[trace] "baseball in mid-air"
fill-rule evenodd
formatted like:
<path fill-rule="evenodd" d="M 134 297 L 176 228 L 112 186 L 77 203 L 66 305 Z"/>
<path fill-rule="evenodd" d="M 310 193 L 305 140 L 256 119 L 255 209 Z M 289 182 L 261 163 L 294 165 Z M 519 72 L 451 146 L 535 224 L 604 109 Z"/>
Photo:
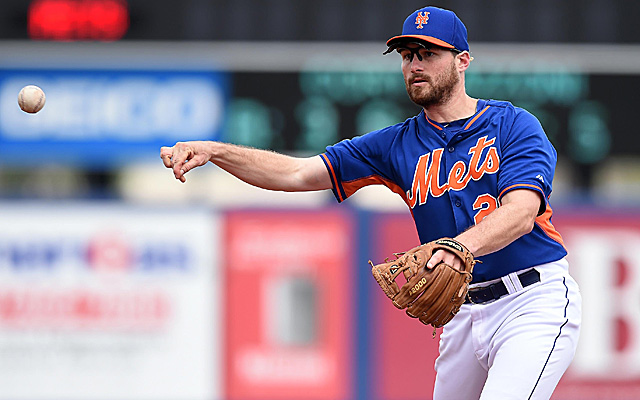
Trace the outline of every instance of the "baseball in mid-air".
<path fill-rule="evenodd" d="M 18 103 L 20 107 L 24 112 L 31 113 L 37 113 L 44 107 L 46 99 L 45 95 L 43 91 L 40 87 L 33 85 L 27 85 L 21 89 L 18 95 Z"/>

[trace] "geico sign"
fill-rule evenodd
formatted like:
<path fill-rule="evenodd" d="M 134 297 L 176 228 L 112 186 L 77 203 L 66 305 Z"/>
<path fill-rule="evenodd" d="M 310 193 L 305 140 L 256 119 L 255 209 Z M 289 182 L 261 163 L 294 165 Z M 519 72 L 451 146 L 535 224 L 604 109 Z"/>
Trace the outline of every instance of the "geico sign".
<path fill-rule="evenodd" d="M 109 140 L 141 142 L 157 139 L 210 138 L 222 127 L 225 98 L 219 83 L 207 74 L 196 74 L 192 76 L 169 74 L 98 73 L 94 74 L 70 74 L 54 77 L 16 77 L 3 81 L 0 88 L 0 108 L 7 111 L 0 120 L 0 134 L 7 140 L 49 140 L 62 141 Z M 28 118 L 15 106 L 17 93 L 25 81 L 36 82 L 45 91 L 47 98 L 46 109 L 33 118 Z"/>

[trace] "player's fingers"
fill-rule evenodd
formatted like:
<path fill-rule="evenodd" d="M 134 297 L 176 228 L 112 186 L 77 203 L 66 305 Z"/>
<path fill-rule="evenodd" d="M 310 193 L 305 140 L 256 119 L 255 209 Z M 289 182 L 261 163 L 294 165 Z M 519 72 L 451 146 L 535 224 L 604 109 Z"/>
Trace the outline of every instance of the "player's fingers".
<path fill-rule="evenodd" d="M 183 166 L 193 153 L 189 146 L 183 146 L 176 145 L 174 148 L 173 154 L 171 159 L 174 175 L 178 180 L 183 175 L 184 171 L 182 171 Z"/>
<path fill-rule="evenodd" d="M 171 160 L 173 152 L 173 147 L 169 147 L 163 146 L 162 148 L 161 146 L 160 156 L 166 168 L 172 168 L 172 164 Z"/>
<path fill-rule="evenodd" d="M 435 266 L 436 265 L 442 261 L 445 254 L 445 252 L 441 250 L 437 250 L 427 262 L 427 268 L 430 269 L 434 268 Z"/>
<path fill-rule="evenodd" d="M 446 253 L 448 254 L 443 258 L 443 262 L 448 265 L 452 266 L 454 269 L 458 269 L 459 271 L 461 264 L 461 260 L 456 256 L 450 253 Z"/>
<path fill-rule="evenodd" d="M 160 153 L 161 157 L 167 156 L 171 156 L 173 152 L 173 146 L 162 146 L 160 150 Z"/>
<path fill-rule="evenodd" d="M 207 156 L 203 154 L 199 154 L 194 156 L 183 165 L 181 169 L 182 173 L 184 174 L 192 169 L 203 165 L 206 164 L 207 160 Z"/>
<path fill-rule="evenodd" d="M 452 253 L 445 251 L 443 251 L 442 260 L 445 264 L 452 266 L 453 268 L 458 270 L 462 270 L 462 261 L 459 257 Z"/>
<path fill-rule="evenodd" d="M 463 267 L 462 261 L 460 258 L 454 255 L 453 258 L 449 264 L 450 265 L 457 270 L 461 271 L 463 270 L 462 265 Z"/>

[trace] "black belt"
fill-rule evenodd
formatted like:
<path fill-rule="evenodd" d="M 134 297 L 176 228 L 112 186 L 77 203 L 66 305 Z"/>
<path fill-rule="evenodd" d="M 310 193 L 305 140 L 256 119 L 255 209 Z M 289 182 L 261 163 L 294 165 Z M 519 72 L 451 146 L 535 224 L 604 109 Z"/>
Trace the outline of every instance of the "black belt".
<path fill-rule="evenodd" d="M 508 291 L 503 281 L 502 280 L 485 287 L 469 290 L 465 303 L 481 304 L 492 300 L 496 300 L 508 294 Z M 522 287 L 526 287 L 540 281 L 540 274 L 536 269 L 532 269 L 517 275 L 521 283 Z"/>

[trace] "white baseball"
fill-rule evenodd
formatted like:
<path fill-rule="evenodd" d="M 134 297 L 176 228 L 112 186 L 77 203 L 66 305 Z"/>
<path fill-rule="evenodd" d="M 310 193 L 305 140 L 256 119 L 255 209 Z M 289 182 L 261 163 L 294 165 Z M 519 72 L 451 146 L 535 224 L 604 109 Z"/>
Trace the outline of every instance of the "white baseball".
<path fill-rule="evenodd" d="M 18 95 L 18 104 L 22 110 L 28 113 L 36 113 L 44 107 L 46 99 L 45 95 L 43 91 L 40 87 L 33 85 L 28 85 L 21 89 Z"/>

